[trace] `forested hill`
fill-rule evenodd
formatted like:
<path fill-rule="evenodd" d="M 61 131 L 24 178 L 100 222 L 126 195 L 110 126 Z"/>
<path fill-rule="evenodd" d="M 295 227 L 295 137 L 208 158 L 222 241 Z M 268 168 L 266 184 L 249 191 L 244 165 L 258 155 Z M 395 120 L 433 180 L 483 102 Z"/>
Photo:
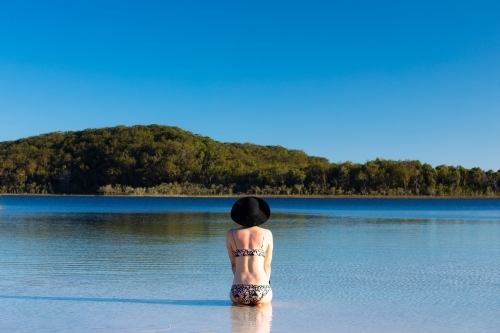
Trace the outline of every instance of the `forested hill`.
<path fill-rule="evenodd" d="M 72 132 L 56 132 L 14 141 L 0 143 L 0 193 L 132 194 L 192 194 L 234 194 L 238 193 L 284 195 L 423 195 L 490 196 L 499 195 L 498 186 L 500 171 L 484 171 L 479 168 L 467 168 L 441 165 L 435 168 L 417 161 L 374 160 L 363 164 L 345 163 L 331 163 L 325 158 L 308 156 L 303 151 L 286 149 L 279 146 L 262 146 L 246 143 L 222 143 L 203 136 L 193 134 L 176 127 L 152 125 L 127 127 L 123 126 Z"/>

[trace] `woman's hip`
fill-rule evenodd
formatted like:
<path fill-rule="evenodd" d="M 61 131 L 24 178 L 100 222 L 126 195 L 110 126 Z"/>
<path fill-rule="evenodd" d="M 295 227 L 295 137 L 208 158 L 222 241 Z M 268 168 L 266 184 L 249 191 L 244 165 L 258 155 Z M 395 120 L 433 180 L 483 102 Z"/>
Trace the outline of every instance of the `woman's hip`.
<path fill-rule="evenodd" d="M 269 303 L 272 299 L 272 290 L 270 284 L 255 285 L 257 284 L 233 284 L 231 288 L 230 295 L 230 299 L 234 302 L 239 304 L 254 305 L 261 303 Z"/>

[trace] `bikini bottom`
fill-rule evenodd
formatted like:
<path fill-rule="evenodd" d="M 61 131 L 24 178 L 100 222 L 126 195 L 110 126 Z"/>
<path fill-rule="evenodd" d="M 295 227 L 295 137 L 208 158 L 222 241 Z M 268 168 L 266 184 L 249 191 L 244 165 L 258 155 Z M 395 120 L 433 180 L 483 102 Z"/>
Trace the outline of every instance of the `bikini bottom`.
<path fill-rule="evenodd" d="M 232 285 L 231 289 L 231 293 L 234 298 L 239 304 L 254 305 L 260 301 L 268 294 L 271 289 L 270 285 L 262 285 L 240 284 Z"/>

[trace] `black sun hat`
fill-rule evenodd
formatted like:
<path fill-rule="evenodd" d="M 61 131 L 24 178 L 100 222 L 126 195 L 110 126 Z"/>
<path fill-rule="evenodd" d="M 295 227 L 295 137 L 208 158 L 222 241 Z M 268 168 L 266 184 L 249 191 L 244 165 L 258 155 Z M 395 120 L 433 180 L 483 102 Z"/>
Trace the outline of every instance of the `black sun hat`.
<path fill-rule="evenodd" d="M 241 225 L 249 227 L 254 226 L 260 225 L 266 222 L 269 218 L 271 213 L 269 205 L 262 199 L 256 197 L 248 196 L 240 199 L 234 204 L 231 210 L 231 216 L 232 220 Z"/>

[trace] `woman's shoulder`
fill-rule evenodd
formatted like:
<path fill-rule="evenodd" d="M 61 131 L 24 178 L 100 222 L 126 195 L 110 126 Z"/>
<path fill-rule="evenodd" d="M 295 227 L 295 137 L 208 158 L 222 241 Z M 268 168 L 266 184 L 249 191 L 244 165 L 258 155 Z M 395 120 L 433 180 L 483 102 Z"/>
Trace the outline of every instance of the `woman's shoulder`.
<path fill-rule="evenodd" d="M 253 232 L 262 233 L 266 235 L 271 235 L 272 237 L 272 232 L 268 229 L 260 227 L 255 227 L 253 228 L 249 229 L 251 230 L 246 229 L 246 232 L 255 233 Z M 230 235 L 236 234 L 241 231 L 245 229 L 246 228 L 234 228 L 227 230 L 226 235 L 232 236 Z"/>
<path fill-rule="evenodd" d="M 273 236 L 272 232 L 270 231 L 272 230 L 266 229 L 265 230 L 267 236 L 268 234 L 271 238 Z"/>
<path fill-rule="evenodd" d="M 271 236 L 272 238 L 272 234 L 271 230 L 264 228 L 259 227 L 262 231 L 265 236 Z"/>

